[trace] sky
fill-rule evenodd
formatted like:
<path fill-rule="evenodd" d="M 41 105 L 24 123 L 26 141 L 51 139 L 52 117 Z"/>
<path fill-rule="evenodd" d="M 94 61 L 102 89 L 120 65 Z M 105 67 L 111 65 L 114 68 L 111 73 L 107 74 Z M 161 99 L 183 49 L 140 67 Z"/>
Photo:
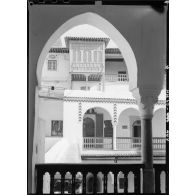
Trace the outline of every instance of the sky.
<path fill-rule="evenodd" d="M 65 47 L 65 44 L 64 37 L 68 36 L 85 37 L 104 37 L 109 38 L 109 36 L 102 31 L 97 28 L 87 24 L 83 24 L 85 25 L 80 25 L 73 28 L 63 34 L 60 38 L 62 42 L 62 47 Z M 108 45 L 107 48 L 117 48 L 117 45 L 111 40 L 110 40 Z"/>

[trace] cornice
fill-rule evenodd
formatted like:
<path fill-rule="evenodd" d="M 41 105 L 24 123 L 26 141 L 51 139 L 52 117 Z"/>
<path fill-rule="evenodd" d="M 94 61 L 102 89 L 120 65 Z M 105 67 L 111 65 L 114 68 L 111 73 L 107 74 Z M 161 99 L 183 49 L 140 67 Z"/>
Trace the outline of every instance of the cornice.
<path fill-rule="evenodd" d="M 49 96 L 41 95 L 40 93 L 39 97 L 42 98 L 57 100 L 60 100 L 68 102 L 80 102 L 97 103 L 113 103 L 128 104 L 132 104 L 137 105 L 137 101 L 134 99 L 130 99 L 126 98 L 128 99 L 118 98 L 103 98 L 81 97 L 67 97 L 57 96 L 59 97 L 55 96 Z M 166 105 L 166 101 L 164 100 L 160 100 L 155 104 L 158 105 Z"/>
<path fill-rule="evenodd" d="M 124 99 L 120 98 L 122 99 L 118 98 L 96 98 L 92 97 L 94 98 L 88 97 L 64 97 L 63 100 L 66 101 L 82 102 L 99 103 L 116 103 L 131 104 L 137 104 L 137 101 L 134 99 Z"/>
<path fill-rule="evenodd" d="M 52 47 L 49 51 L 49 53 L 69 53 L 69 48 L 67 47 Z M 106 54 L 121 54 L 120 50 L 117 48 L 106 48 L 105 51 Z"/>

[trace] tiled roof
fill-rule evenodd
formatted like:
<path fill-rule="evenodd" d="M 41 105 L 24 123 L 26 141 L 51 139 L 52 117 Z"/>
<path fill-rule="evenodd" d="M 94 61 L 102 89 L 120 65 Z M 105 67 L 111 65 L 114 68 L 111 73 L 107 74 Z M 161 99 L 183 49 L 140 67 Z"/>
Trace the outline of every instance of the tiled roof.
<path fill-rule="evenodd" d="M 55 48 L 51 48 L 49 52 L 52 53 L 69 53 L 69 48 L 59 48 L 53 47 Z M 105 53 L 108 54 L 121 54 L 120 50 L 117 48 L 107 48 L 106 50 L 105 48 Z"/>
<path fill-rule="evenodd" d="M 66 48 L 67 46 L 68 48 L 70 39 L 72 41 L 76 41 L 74 40 L 79 41 L 88 41 L 103 42 L 101 41 L 105 42 L 106 46 L 107 46 L 107 45 L 110 40 L 109 38 L 97 37 L 65 37 Z"/>

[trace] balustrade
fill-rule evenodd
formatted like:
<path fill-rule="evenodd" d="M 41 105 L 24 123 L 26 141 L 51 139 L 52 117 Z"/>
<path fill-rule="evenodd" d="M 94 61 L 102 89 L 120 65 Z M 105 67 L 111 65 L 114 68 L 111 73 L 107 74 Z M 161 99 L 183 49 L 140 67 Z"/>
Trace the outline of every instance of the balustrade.
<path fill-rule="evenodd" d="M 83 148 L 86 149 L 112 149 L 113 145 L 112 143 L 113 139 L 109 137 L 84 137 L 83 140 Z"/>
<path fill-rule="evenodd" d="M 113 138 L 109 137 L 103 137 L 105 138 L 97 137 L 84 137 L 83 140 L 83 148 L 86 149 L 113 149 Z M 116 140 L 116 149 L 119 150 L 141 150 L 141 138 L 137 137 L 117 137 Z M 157 150 L 164 151 L 166 150 L 166 138 L 158 137 L 154 137 L 153 140 L 153 150 Z"/>
<path fill-rule="evenodd" d="M 36 194 L 42 194 L 45 192 L 43 188 L 45 187 L 43 184 L 44 180 L 44 176 L 47 172 L 48 177 L 50 177 L 48 184 L 50 188 L 49 194 L 89 194 L 93 192 L 93 194 L 110 194 L 108 182 L 113 182 L 113 193 L 116 194 L 141 194 L 141 186 L 143 166 L 142 164 L 37 164 L 35 167 L 37 177 L 36 182 Z M 166 165 L 162 164 L 154 164 L 155 178 L 155 192 L 159 194 L 168 192 L 168 171 Z M 123 192 L 119 191 L 119 174 L 124 174 L 124 183 Z M 56 173 L 58 173 L 62 176 L 56 181 L 55 176 Z M 113 181 L 109 181 L 108 176 L 110 174 L 114 175 L 112 176 Z M 129 189 L 130 185 L 133 185 L 133 191 Z M 89 183 L 89 176 L 94 178 Z M 58 181 L 58 187 L 55 186 Z M 99 173 L 102 175 L 101 180 Z M 129 177 L 131 172 L 132 178 Z M 97 186 L 97 182 L 102 182 L 100 183 Z M 161 176 L 164 172 L 164 177 Z M 96 187 L 99 185 L 101 188 Z M 68 173 L 69 177 L 66 176 Z"/>
<path fill-rule="evenodd" d="M 72 63 L 71 70 L 73 72 L 103 72 L 103 64 L 101 63 Z"/>

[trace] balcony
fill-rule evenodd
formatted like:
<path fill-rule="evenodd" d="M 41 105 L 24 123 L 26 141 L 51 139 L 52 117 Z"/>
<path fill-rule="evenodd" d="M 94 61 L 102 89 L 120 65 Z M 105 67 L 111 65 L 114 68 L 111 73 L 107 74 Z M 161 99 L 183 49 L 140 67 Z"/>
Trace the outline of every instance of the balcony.
<path fill-rule="evenodd" d="M 86 150 L 112 150 L 113 148 L 113 138 L 109 137 L 84 137 L 83 140 L 83 149 Z M 141 138 L 133 137 L 117 137 L 116 140 L 116 149 L 119 150 L 133 150 L 138 151 L 136 150 L 141 150 Z M 153 137 L 153 148 L 154 152 L 156 150 L 164 151 L 165 153 L 166 147 L 166 138 L 160 137 Z"/>
<path fill-rule="evenodd" d="M 45 193 L 52 194 L 112 194 L 140 194 L 142 190 L 141 187 L 141 181 L 143 181 L 142 175 L 143 169 L 143 164 L 36 164 L 35 168 L 36 172 L 36 194 L 41 194 Z M 166 165 L 162 164 L 154 164 L 155 180 L 155 193 L 159 194 L 168 192 L 168 171 Z M 55 177 L 58 173 L 58 178 Z M 109 177 L 111 173 L 112 177 Z"/>
<path fill-rule="evenodd" d="M 92 149 L 97 150 L 95 149 L 111 150 L 113 147 L 113 140 L 112 138 L 108 138 L 94 137 L 84 137 L 83 140 L 83 148 L 87 150 L 94 150 Z"/>
<path fill-rule="evenodd" d="M 71 72 L 78 73 L 98 73 L 103 72 L 103 63 L 83 63 L 79 62 L 81 63 L 72 63 L 71 70 Z"/>
<path fill-rule="evenodd" d="M 128 82 L 128 75 L 126 74 L 105 74 L 105 81 L 108 82 Z"/>

